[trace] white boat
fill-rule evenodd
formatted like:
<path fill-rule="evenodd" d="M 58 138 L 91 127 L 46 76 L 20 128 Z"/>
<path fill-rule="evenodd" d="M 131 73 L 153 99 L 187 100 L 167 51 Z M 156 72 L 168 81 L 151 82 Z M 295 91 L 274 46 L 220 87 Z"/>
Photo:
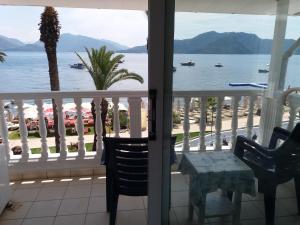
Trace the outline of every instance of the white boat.
<path fill-rule="evenodd" d="M 224 66 L 220 63 L 218 63 L 213 66 L 217 67 L 222 67 Z"/>

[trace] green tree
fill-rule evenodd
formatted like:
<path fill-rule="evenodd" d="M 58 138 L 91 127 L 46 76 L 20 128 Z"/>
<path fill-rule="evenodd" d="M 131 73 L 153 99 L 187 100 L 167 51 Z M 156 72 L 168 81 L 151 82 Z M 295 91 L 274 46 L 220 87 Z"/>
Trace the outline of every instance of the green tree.
<path fill-rule="evenodd" d="M 213 116 L 214 112 L 216 109 L 217 102 L 217 98 L 215 97 L 208 97 L 207 102 L 207 108 L 210 110 L 211 114 L 211 134 L 212 132 L 213 120 Z M 207 116 L 207 112 L 206 115 L 206 122 L 208 121 Z"/>
<path fill-rule="evenodd" d="M 6 53 L 5 55 L 5 53 L 0 51 L 0 62 L 4 62 L 5 60 Z"/>
<path fill-rule="evenodd" d="M 90 50 L 86 48 L 86 51 L 88 56 L 89 62 L 85 61 L 76 51 L 76 54 L 87 69 L 93 80 L 97 90 L 106 90 L 114 84 L 123 80 L 130 80 L 128 79 L 139 81 L 137 82 L 143 83 L 143 78 L 139 75 L 135 73 L 130 72 L 126 69 L 119 69 L 119 64 L 123 61 L 124 55 L 119 54 L 115 55 L 113 51 L 108 51 L 104 45 L 99 50 L 93 48 Z M 108 109 L 108 102 L 104 97 L 101 102 L 101 114 L 102 126 L 103 134 L 102 132 L 103 137 L 106 136 L 106 132 L 105 125 Z M 92 102 L 92 112 L 94 119 L 94 127 L 96 123 L 95 107 L 94 102 Z M 95 133 L 94 138 L 93 150 L 96 151 L 96 135 Z"/>
<path fill-rule="evenodd" d="M 61 26 L 60 25 L 57 11 L 52 7 L 45 7 L 44 11 L 41 15 L 41 21 L 39 25 L 40 35 L 40 41 L 44 43 L 45 50 L 47 55 L 49 71 L 51 91 L 59 91 L 60 89 L 58 70 L 57 61 L 56 48 L 57 50 L 57 43 L 59 39 Z M 58 129 L 58 118 L 55 101 L 56 100 L 52 99 L 54 123 L 55 135 L 56 151 L 58 152 L 60 151 L 60 147 Z"/>

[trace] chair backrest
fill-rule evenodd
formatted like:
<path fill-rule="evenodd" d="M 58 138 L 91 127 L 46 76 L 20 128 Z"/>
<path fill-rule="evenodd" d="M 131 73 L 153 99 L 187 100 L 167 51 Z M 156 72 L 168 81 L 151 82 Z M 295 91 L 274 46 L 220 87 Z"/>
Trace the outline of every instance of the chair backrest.
<path fill-rule="evenodd" d="M 114 186 L 120 194 L 132 196 L 142 196 L 147 195 L 148 177 L 148 138 L 115 138 L 105 137 L 103 139 L 105 151 L 108 170 L 107 170 L 110 174 L 108 175 L 112 180 Z M 176 140 L 176 136 L 171 136 L 171 156 L 170 160 L 172 164 L 176 162 L 176 155 L 174 149 Z"/>
<path fill-rule="evenodd" d="M 276 152 L 275 157 L 276 166 L 278 170 L 284 170 L 284 171 L 288 170 L 292 172 L 296 172 L 296 173 L 300 172 L 300 123 L 298 123 L 295 127 L 290 135 L 284 143 L 278 148 Z"/>
<path fill-rule="evenodd" d="M 147 195 L 148 177 L 148 138 L 104 138 L 103 140 L 105 147 L 105 151 L 109 156 L 108 165 L 109 176 L 112 178 L 113 186 L 119 194 L 127 195 L 132 196 L 142 196 Z"/>

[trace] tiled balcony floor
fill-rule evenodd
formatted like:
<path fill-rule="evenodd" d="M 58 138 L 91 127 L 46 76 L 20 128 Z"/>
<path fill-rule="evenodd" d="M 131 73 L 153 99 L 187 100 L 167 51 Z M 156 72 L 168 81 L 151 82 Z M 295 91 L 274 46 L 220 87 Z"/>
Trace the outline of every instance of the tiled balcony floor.
<path fill-rule="evenodd" d="M 18 182 L 12 183 L 12 198 L 14 205 L 11 209 L 7 209 L 0 217 L 0 225 L 108 225 L 108 220 L 109 216 L 105 210 L 105 178 L 97 177 L 92 178 L 82 178 L 43 180 L 36 180 L 33 182 Z M 147 212 L 147 197 L 129 197 L 121 196 L 119 202 L 117 217 L 117 225 L 145 225 Z M 172 205 L 170 213 L 171 225 L 196 224 L 196 219 L 191 223 L 187 223 L 187 219 L 188 186 L 185 177 L 179 174 L 174 174 L 172 177 Z M 276 215 L 276 225 L 300 225 L 300 218 L 297 214 L 297 208 L 294 189 L 293 182 L 281 186 L 278 190 L 278 195 Z M 262 196 L 260 195 L 254 198 L 245 195 L 242 202 L 241 225 L 264 225 L 264 214 Z M 222 220 L 215 218 L 206 221 L 207 224 L 216 225 L 225 225 L 230 224 L 230 218 Z"/>

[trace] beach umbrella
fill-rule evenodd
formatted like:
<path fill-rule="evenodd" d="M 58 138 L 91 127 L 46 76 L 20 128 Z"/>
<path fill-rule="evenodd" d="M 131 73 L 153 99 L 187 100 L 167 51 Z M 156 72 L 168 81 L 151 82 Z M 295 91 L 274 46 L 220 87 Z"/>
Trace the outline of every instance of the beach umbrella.
<path fill-rule="evenodd" d="M 26 118 L 37 119 L 38 117 L 38 112 L 36 107 L 31 105 L 32 106 L 25 109 L 24 109 L 23 113 L 24 111 L 24 117 Z"/>

